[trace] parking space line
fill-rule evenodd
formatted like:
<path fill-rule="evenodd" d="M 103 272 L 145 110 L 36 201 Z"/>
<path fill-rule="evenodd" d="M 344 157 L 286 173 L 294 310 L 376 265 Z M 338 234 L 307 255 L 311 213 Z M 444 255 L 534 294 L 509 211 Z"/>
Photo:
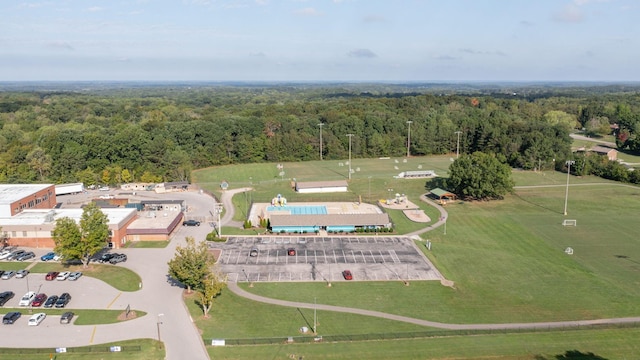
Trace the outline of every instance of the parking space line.
<path fill-rule="evenodd" d="M 383 255 L 381 250 L 379 250 L 380 255 L 382 260 L 382 263 L 386 263 L 385 258 L 384 260 L 384 255 Z"/>
<path fill-rule="evenodd" d="M 239 262 L 240 254 L 239 250 L 238 252 L 235 263 L 238 264 Z"/>
<path fill-rule="evenodd" d="M 356 262 L 357 264 L 357 259 L 356 259 L 354 251 L 352 249 L 351 254 L 353 258 L 355 264 Z"/>
<path fill-rule="evenodd" d="M 337 257 L 335 253 L 335 249 L 333 250 L 334 258 L 334 263 L 339 263 L 337 261 Z"/>
<path fill-rule="evenodd" d="M 115 302 L 122 294 L 122 292 L 119 292 L 118 295 L 116 295 L 114 299 L 108 304 L 107 309 L 110 309 L 111 307 Z"/>
<path fill-rule="evenodd" d="M 90 337 L 89 344 L 93 344 L 94 339 L 97 328 L 98 327 L 94 325 L 92 332 Z"/>
<path fill-rule="evenodd" d="M 395 251 L 396 250 L 390 250 L 388 251 L 394 263 L 399 263 L 401 262 Z"/>
<path fill-rule="evenodd" d="M 361 255 L 363 259 L 363 262 L 366 263 L 367 263 L 366 258 L 363 251 L 360 251 Z"/>

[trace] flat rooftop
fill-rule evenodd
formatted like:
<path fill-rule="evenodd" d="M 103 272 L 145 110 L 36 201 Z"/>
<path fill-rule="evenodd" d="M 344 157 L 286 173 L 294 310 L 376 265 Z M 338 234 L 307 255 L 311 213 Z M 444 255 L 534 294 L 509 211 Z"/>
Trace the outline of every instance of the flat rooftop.
<path fill-rule="evenodd" d="M 78 224 L 82 216 L 83 209 L 73 208 L 67 209 L 32 209 L 26 210 L 10 218 L 0 218 L 0 226 L 19 225 L 42 225 L 49 224 L 54 225 L 56 220 L 65 217 L 71 218 Z M 110 209 L 101 209 L 104 214 L 107 215 L 107 223 L 110 225 L 119 223 L 131 216 L 131 214 L 136 212 L 136 209 L 128 208 L 122 208 Z"/>
<path fill-rule="evenodd" d="M 40 191 L 54 185 L 55 184 L 0 184 L 0 204 L 7 205 L 24 198 L 38 191 Z"/>

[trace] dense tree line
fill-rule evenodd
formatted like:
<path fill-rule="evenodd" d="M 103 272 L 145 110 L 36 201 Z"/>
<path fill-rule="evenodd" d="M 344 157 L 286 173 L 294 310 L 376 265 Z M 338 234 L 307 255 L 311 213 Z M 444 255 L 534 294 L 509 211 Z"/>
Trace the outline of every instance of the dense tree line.
<path fill-rule="evenodd" d="M 619 123 L 619 146 L 636 152 L 638 148 L 640 98 L 633 92 L 588 95 L 573 88 L 567 96 L 556 90 L 556 96 L 532 87 L 526 96 L 493 88 L 493 93 L 475 91 L 470 95 L 426 92 L 411 87 L 400 93 L 397 87 L 364 85 L 366 92 L 353 87 L 289 86 L 182 86 L 63 91 L 0 92 L 0 182 L 75 182 L 112 184 L 133 181 L 161 181 L 188 180 L 191 169 L 231 163 L 299 161 L 319 159 L 319 133 L 322 128 L 323 159 L 345 159 L 348 155 L 348 134 L 352 134 L 352 157 L 401 156 L 405 154 L 409 125 L 411 133 L 411 155 L 422 155 L 455 153 L 458 147 L 456 131 L 460 131 L 459 152 L 469 154 L 479 151 L 501 155 L 510 166 L 528 169 L 552 166 L 554 160 L 570 158 L 570 130 L 582 126 L 596 133 L 607 130 L 610 123 Z"/>

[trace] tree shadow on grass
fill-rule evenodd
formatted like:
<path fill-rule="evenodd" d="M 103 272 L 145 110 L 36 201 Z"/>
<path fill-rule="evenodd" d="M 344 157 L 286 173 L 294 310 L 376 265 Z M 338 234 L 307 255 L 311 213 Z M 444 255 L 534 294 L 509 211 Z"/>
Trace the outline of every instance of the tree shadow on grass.
<path fill-rule="evenodd" d="M 534 206 L 536 206 L 554 213 L 563 214 L 563 213 L 564 212 L 553 209 L 550 208 L 534 202 L 530 200 L 526 199 L 514 192 L 513 195 L 514 196 L 523 201 Z"/>
<path fill-rule="evenodd" d="M 590 352 L 586 353 L 576 350 L 567 350 L 564 354 L 560 354 L 556 355 L 551 358 L 548 358 L 544 356 L 538 355 L 535 358 L 535 360 L 594 360 L 608 360 L 605 358 Z"/>

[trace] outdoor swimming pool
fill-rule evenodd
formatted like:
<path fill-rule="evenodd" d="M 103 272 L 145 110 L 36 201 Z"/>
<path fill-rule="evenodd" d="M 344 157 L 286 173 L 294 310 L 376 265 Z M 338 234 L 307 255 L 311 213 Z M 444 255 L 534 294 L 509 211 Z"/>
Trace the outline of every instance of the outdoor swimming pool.
<path fill-rule="evenodd" d="M 322 205 L 311 205 L 297 206 L 299 205 L 293 206 L 286 205 L 284 206 L 269 206 L 265 209 L 269 212 L 273 212 L 276 211 L 280 212 L 287 211 L 292 215 L 307 215 L 328 214 L 326 206 Z"/>

